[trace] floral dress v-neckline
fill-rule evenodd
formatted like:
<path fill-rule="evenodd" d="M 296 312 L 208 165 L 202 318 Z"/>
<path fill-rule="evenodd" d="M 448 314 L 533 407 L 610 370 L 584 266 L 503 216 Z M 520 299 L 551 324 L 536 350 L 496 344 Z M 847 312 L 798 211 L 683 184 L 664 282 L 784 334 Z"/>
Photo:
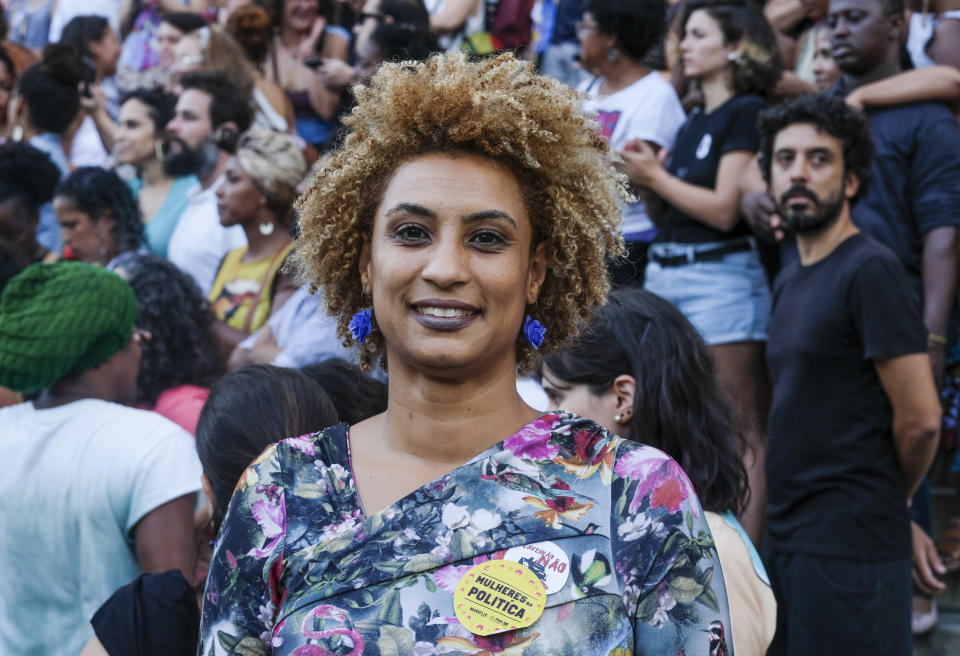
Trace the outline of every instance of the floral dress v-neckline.
<path fill-rule="evenodd" d="M 457 654 L 532 656 L 575 654 L 623 656 L 635 653 L 710 653 L 729 642 L 729 614 L 720 566 L 707 524 L 690 484 L 677 463 L 658 450 L 612 436 L 592 422 L 566 413 L 547 413 L 452 471 L 367 517 L 363 512 L 350 467 L 348 429 L 342 424 L 316 434 L 286 439 L 266 451 L 241 478 L 217 541 L 204 598 L 201 656 L 252 654 L 406 656 Z M 529 546 L 554 554 L 528 563 L 538 576 L 553 568 L 555 589 L 546 596 L 546 610 L 531 627 L 488 636 L 471 634 L 456 618 L 453 601 L 455 586 L 473 565 L 491 560 L 514 559 L 515 548 Z"/>

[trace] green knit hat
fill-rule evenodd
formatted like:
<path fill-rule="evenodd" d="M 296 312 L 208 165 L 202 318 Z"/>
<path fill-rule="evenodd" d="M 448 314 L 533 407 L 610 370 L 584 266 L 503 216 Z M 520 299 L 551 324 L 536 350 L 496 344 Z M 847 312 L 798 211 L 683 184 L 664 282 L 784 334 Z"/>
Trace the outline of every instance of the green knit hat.
<path fill-rule="evenodd" d="M 131 337 L 137 310 L 137 300 L 128 283 L 115 273 L 93 265 L 77 262 L 59 262 L 51 264 L 34 264 L 13 278 L 0 295 L 0 385 L 21 393 L 31 393 L 49 387 L 64 377 L 99 366 L 127 345 Z"/>

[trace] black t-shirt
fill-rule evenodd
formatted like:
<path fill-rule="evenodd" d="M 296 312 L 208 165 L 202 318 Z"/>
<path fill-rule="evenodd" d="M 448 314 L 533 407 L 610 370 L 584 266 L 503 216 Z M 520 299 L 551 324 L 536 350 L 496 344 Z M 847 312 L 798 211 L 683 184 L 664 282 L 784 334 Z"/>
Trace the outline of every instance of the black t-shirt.
<path fill-rule="evenodd" d="M 951 111 L 942 103 L 926 102 L 871 109 L 867 113 L 874 150 L 871 167 L 871 179 L 865 195 L 852 209 L 853 222 L 864 232 L 894 251 L 914 280 L 915 290 L 919 292 L 922 273 L 923 235 L 936 227 L 960 225 L 960 126 Z M 841 78 L 830 92 L 839 95 L 847 95 L 846 78 Z"/>
<path fill-rule="evenodd" d="M 756 152 L 759 148 L 758 113 L 767 106 L 763 99 L 754 95 L 743 95 L 734 97 L 707 115 L 698 109 L 693 111 L 679 130 L 667 163 L 667 172 L 690 184 L 714 189 L 720 160 L 727 153 L 737 151 Z M 700 243 L 730 240 L 751 233 L 742 220 L 729 232 L 719 231 L 667 204 L 664 209 L 656 242 Z"/>
<path fill-rule="evenodd" d="M 178 569 L 158 574 L 144 574 L 120 589 L 98 609 L 91 621 L 97 637 L 111 656 L 150 656 L 161 654 L 168 656 L 192 656 L 196 654 L 199 637 L 200 614 L 194 590 Z"/>
<path fill-rule="evenodd" d="M 773 389 L 766 459 L 768 545 L 776 550 L 883 562 L 910 556 L 911 548 L 906 493 L 892 435 L 892 410 L 872 360 L 926 352 L 926 332 L 921 319 L 919 299 L 911 292 L 908 277 L 894 253 L 860 232 L 844 241 L 824 260 L 803 268 L 797 260 L 785 266 L 775 282 L 767 354 Z"/>

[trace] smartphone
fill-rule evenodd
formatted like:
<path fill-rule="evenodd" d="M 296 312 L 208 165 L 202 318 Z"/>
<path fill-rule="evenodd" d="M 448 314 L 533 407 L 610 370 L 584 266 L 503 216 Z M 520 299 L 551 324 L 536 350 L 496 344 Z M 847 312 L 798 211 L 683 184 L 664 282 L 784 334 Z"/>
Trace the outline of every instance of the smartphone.
<path fill-rule="evenodd" d="M 85 75 L 83 83 L 83 88 L 82 92 L 85 97 L 91 97 L 90 84 L 93 83 L 96 77 L 96 64 L 89 56 L 83 56 L 81 58 L 85 68 Z"/>
<path fill-rule="evenodd" d="M 324 61 L 322 57 L 318 55 L 312 55 L 304 60 L 303 64 L 309 68 L 315 70 L 323 65 Z"/>

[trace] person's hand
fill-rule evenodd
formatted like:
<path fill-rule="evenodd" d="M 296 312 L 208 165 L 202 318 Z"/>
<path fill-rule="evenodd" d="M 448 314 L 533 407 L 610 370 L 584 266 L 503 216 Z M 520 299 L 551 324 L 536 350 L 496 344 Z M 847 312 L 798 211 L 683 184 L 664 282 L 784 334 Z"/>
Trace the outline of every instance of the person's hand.
<path fill-rule="evenodd" d="M 777 214 L 775 204 L 768 194 L 764 192 L 755 192 L 743 195 L 740 202 L 740 212 L 744 219 L 755 234 L 767 240 L 778 242 L 783 240 L 785 236 L 785 224 L 782 218 Z"/>
<path fill-rule="evenodd" d="M 283 351 L 275 339 L 269 326 L 264 326 L 258 332 L 249 356 L 252 363 L 259 364 L 268 364 L 274 361 L 277 356 Z"/>
<path fill-rule="evenodd" d="M 943 575 L 947 572 L 937 552 L 934 542 L 916 522 L 911 521 L 912 545 L 913 556 L 912 554 L 913 566 L 912 573 L 915 590 L 924 594 L 931 595 L 939 594 L 945 590 L 946 585 L 937 578 L 935 574 Z"/>
<path fill-rule="evenodd" d="M 864 107 L 863 95 L 860 88 L 858 88 L 848 94 L 844 99 L 847 104 L 857 110 L 863 111 Z"/>
<path fill-rule="evenodd" d="M 316 73 L 318 77 L 325 86 L 331 89 L 339 89 L 351 84 L 357 80 L 357 74 L 356 69 L 342 60 L 334 58 L 325 58 L 322 66 L 316 68 Z"/>
<path fill-rule="evenodd" d="M 88 87 L 90 93 L 89 97 L 83 93 L 84 89 L 84 85 L 80 84 L 80 106 L 87 115 L 93 116 L 105 110 L 107 101 L 106 95 L 100 85 L 90 84 Z"/>
<path fill-rule="evenodd" d="M 298 54 L 300 62 L 316 53 L 316 46 L 327 25 L 326 19 L 322 16 L 317 16 L 309 34 L 301 43 L 298 49 Z"/>
<path fill-rule="evenodd" d="M 623 151 L 618 152 L 624 162 L 622 170 L 632 184 L 642 187 L 649 188 L 656 174 L 662 170 L 662 165 L 653 147 L 645 141 L 638 139 L 634 139 L 626 144 Z"/>

